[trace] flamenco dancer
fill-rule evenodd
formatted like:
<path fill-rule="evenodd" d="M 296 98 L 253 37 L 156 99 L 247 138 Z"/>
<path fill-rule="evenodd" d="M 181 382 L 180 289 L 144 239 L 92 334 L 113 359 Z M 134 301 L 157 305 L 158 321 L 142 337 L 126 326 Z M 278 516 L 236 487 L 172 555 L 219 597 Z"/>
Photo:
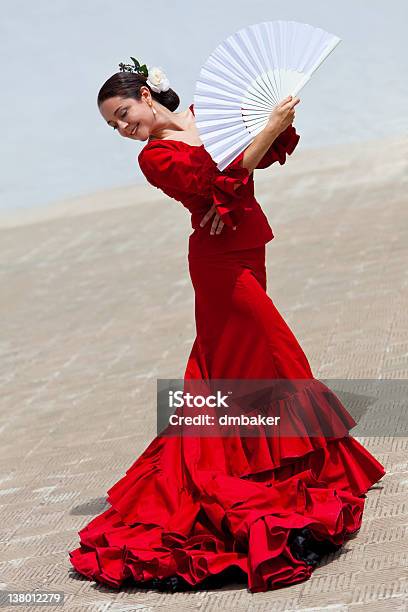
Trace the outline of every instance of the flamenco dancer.
<path fill-rule="evenodd" d="M 359 531 L 367 490 L 386 473 L 382 465 L 348 432 L 356 424 L 337 397 L 314 377 L 303 350 L 266 291 L 265 245 L 275 236 L 254 194 L 253 171 L 278 161 L 282 166 L 298 144 L 300 138 L 292 124 L 299 98 L 286 97 L 273 111 L 266 126 L 224 171 L 220 171 L 201 142 L 195 122 L 193 103 L 183 112 L 175 112 L 180 101 L 161 68 L 119 64 L 120 70 L 108 79 L 100 89 L 97 102 L 102 117 L 121 136 L 146 143 L 137 158 L 147 181 L 178 201 L 191 213 L 192 232 L 189 238 L 188 264 L 195 295 L 196 334 L 183 379 L 301 379 L 312 383 L 280 400 L 280 413 L 298 434 L 272 439 L 260 425 L 255 436 L 157 436 L 107 494 L 110 507 L 79 531 L 80 546 L 68 554 L 76 571 L 92 580 L 118 589 L 127 582 L 141 587 L 172 591 L 206 589 L 230 581 L 246 583 L 250 592 L 268 591 L 306 580 L 324 555 L 340 548 L 347 538 Z M 326 436 L 322 431 L 308 436 L 307 423 L 336 422 L 337 436 Z"/>

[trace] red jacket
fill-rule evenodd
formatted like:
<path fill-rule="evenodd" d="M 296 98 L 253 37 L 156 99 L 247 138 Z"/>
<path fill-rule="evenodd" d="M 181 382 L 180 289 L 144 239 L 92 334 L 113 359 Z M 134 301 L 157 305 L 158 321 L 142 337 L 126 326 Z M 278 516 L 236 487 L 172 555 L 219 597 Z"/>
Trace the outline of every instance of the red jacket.
<path fill-rule="evenodd" d="M 270 241 L 274 236 L 267 219 L 254 195 L 254 185 L 253 174 L 241 165 L 244 152 L 240 153 L 223 171 L 219 170 L 204 145 L 196 146 L 180 141 L 168 139 L 156 139 L 148 142 L 138 155 L 139 165 L 148 182 L 184 205 L 191 212 L 191 224 L 194 231 L 189 235 L 189 252 L 191 256 L 201 256 L 206 254 L 245 249 L 263 245 Z M 289 126 L 272 144 L 258 164 L 256 168 L 266 168 L 276 161 L 283 165 L 286 160 L 286 154 L 292 154 L 300 138 L 293 126 Z M 210 235 L 212 216 L 203 227 L 199 226 L 201 219 L 213 204 L 225 225 L 219 234 Z M 235 191 L 234 187 L 236 183 L 240 185 Z M 193 104 L 189 107 L 193 113 Z M 233 231 L 233 225 L 238 226 Z"/>

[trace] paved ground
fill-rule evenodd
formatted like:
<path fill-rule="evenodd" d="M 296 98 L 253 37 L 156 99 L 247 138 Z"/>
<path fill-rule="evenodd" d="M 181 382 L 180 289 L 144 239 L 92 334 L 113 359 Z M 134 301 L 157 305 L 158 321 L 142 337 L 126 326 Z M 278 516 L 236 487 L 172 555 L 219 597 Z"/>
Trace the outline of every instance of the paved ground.
<path fill-rule="evenodd" d="M 71 574 L 68 551 L 78 545 L 77 531 L 105 508 L 105 492 L 118 480 L 155 435 L 155 378 L 181 378 L 194 337 L 193 296 L 186 263 L 189 220 L 183 207 L 152 188 L 119 190 L 72 202 L 49 214 L 4 221 L 1 237 L 2 316 L 0 391 L 0 588 L 64 590 L 66 611 L 238 610 L 242 611 L 297 610 L 406 610 L 406 581 L 408 502 L 408 438 L 379 437 L 361 440 L 389 470 L 381 484 L 369 491 L 362 529 L 359 536 L 315 571 L 310 581 L 283 590 L 254 594 L 234 584 L 219 591 L 170 595 L 129 589 L 117 593 Z M 257 172 L 257 195 L 270 219 L 276 237 L 268 246 L 268 292 L 298 337 L 318 378 L 408 378 L 407 185 L 408 140 L 402 140 L 309 152 L 298 150 L 287 165 Z"/>

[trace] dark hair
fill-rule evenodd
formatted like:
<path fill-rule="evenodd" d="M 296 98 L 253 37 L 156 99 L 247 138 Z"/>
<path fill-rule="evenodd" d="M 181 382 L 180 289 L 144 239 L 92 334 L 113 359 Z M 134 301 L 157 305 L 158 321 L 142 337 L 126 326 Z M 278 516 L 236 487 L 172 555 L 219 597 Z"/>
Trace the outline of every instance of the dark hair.
<path fill-rule="evenodd" d="M 141 73 L 121 71 L 114 74 L 103 84 L 98 94 L 97 101 L 98 107 L 107 99 L 111 97 L 119 96 L 123 98 L 132 98 L 136 100 L 141 100 L 140 88 L 144 86 L 148 87 L 154 100 L 156 100 L 171 111 L 176 110 L 180 103 L 179 97 L 173 89 L 169 88 L 168 90 L 157 93 L 152 90 L 146 82 L 147 78 Z"/>

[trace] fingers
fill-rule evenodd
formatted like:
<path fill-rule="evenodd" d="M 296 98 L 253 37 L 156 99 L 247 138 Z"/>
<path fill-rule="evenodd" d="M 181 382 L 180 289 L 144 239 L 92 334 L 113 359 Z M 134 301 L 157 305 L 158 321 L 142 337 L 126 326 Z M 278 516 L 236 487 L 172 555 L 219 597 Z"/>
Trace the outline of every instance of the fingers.
<path fill-rule="evenodd" d="M 288 109 L 293 109 L 300 101 L 300 99 L 298 98 L 294 98 L 285 104 L 283 108 L 287 110 Z"/>
<path fill-rule="evenodd" d="M 291 101 L 296 101 L 294 100 L 300 101 L 300 98 L 296 96 L 294 98 L 290 95 L 289 95 L 280 102 L 280 104 L 285 104 Z"/>
<path fill-rule="evenodd" d="M 298 97 L 293 98 L 292 96 L 287 96 L 280 104 L 281 108 L 286 110 L 295 106 L 300 102 L 300 98 Z"/>
<path fill-rule="evenodd" d="M 210 229 L 210 235 L 219 234 L 222 230 L 225 224 L 221 219 L 220 215 L 216 211 L 215 204 L 207 212 L 202 219 L 200 223 L 200 227 L 203 227 L 205 225 L 212 215 L 215 215 Z M 236 226 L 232 227 L 235 231 Z"/>
<path fill-rule="evenodd" d="M 219 215 L 215 214 L 213 222 L 211 227 L 210 234 L 210 235 L 219 234 L 223 228 L 224 224 Z"/>
<path fill-rule="evenodd" d="M 279 102 L 278 106 L 284 106 L 289 103 L 292 99 L 292 96 L 288 95 L 290 96 L 288 96 Z"/>
<path fill-rule="evenodd" d="M 202 219 L 200 223 L 200 227 L 203 227 L 215 212 L 215 205 L 212 205 L 212 206 L 207 212 Z"/>

